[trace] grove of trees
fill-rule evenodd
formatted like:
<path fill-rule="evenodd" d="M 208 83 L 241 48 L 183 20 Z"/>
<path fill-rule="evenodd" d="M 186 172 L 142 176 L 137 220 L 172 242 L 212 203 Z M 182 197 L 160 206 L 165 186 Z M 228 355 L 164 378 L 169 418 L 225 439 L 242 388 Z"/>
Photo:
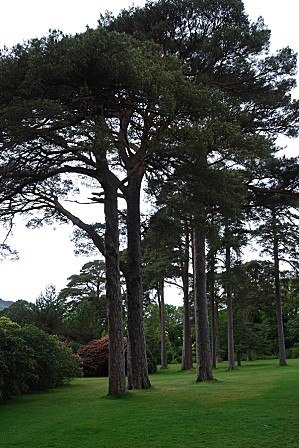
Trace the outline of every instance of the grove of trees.
<path fill-rule="evenodd" d="M 0 217 L 2 225 L 10 230 L 17 215 L 23 215 L 31 227 L 69 222 L 75 224 L 77 250 L 101 255 L 106 259 L 83 267 L 81 273 L 70 278 L 69 283 L 59 294 L 49 291 L 37 300 L 34 310 L 27 304 L 14 304 L 7 313 L 19 306 L 25 320 L 34 316 L 37 326 L 51 333 L 57 330 L 82 345 L 109 332 L 109 376 L 108 395 L 123 396 L 127 389 L 147 389 L 151 387 L 148 371 L 149 348 L 157 354 L 157 337 L 160 345 L 159 360 L 164 369 L 171 360 L 181 358 L 183 370 L 192 368 L 195 356 L 197 382 L 211 380 L 217 360 L 227 356 L 230 370 L 235 368 L 235 354 L 240 362 L 243 356 L 279 354 L 280 365 L 286 365 L 286 335 L 292 348 L 298 332 L 298 231 L 298 158 L 280 157 L 276 142 L 279 135 L 297 137 L 299 103 L 292 98 L 296 71 L 296 55 L 289 47 L 270 54 L 270 33 L 261 18 L 255 23 L 249 20 L 241 0 L 158 0 L 147 2 L 144 7 L 131 7 L 114 18 L 110 12 L 100 17 L 98 28 L 72 36 L 55 31 L 44 37 L 2 51 L 0 63 Z M 164 303 L 164 287 L 167 282 L 179 283 L 183 292 L 183 313 L 181 317 Z M 267 261 L 244 262 L 242 254 L 251 240 L 256 241 L 269 257 Z M 141 199 L 143 193 L 151 204 L 150 216 L 142 216 Z M 146 321 L 158 319 L 159 337 Z M 277 331 L 277 344 L 271 347 L 276 335 L 267 339 L 267 332 Z M 158 300 L 158 309 L 150 302 L 155 294 Z M 275 331 L 273 325 L 273 302 L 275 306 Z M 173 320 L 181 331 L 175 332 Z M 220 346 L 225 339 L 227 350 Z"/>

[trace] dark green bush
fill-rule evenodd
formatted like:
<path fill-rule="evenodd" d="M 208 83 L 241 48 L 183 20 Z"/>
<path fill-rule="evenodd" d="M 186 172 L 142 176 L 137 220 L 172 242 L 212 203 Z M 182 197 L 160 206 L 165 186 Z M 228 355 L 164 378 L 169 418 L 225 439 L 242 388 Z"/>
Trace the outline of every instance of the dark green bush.
<path fill-rule="evenodd" d="M 22 338 L 15 334 L 11 330 L 1 329 L 0 327 L 0 402 L 9 400 L 13 398 L 13 396 L 30 391 L 29 390 L 30 375 L 32 351 L 24 342 Z"/>
<path fill-rule="evenodd" d="M 286 354 L 287 358 L 291 359 L 295 358 L 299 358 L 299 345 L 294 345 L 293 347 L 289 348 L 286 350 Z"/>
<path fill-rule="evenodd" d="M 32 361 L 35 367 L 33 381 L 30 385 L 30 390 L 39 391 L 59 386 L 65 381 L 79 375 L 79 359 L 73 355 L 72 351 L 68 348 L 54 336 L 50 335 L 43 331 L 32 325 L 26 325 L 19 329 L 18 332 L 25 342 L 27 346 L 31 347 L 33 354 Z"/>
<path fill-rule="evenodd" d="M 152 354 L 148 348 L 147 350 L 147 356 L 148 368 L 148 372 L 149 374 L 158 372 L 157 371 L 157 364 L 156 359 Z"/>
<path fill-rule="evenodd" d="M 80 376 L 80 361 L 78 356 L 74 356 L 71 350 L 64 344 L 55 337 L 49 335 L 43 331 L 32 325 L 26 325 L 23 327 L 15 326 L 11 326 L 9 322 L 0 322 L 0 402 L 9 400 L 16 395 L 27 392 L 31 392 L 40 391 L 56 387 L 76 376 Z"/>

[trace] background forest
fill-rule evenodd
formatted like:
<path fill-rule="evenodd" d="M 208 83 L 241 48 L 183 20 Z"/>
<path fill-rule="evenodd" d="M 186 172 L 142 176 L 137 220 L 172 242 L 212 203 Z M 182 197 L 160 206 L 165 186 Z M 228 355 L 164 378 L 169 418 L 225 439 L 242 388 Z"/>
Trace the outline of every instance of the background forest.
<path fill-rule="evenodd" d="M 244 359 L 278 355 L 280 365 L 285 365 L 287 356 L 298 356 L 299 317 L 298 274 L 298 157 L 284 157 L 276 142 L 280 135 L 297 137 L 299 103 L 292 98 L 297 64 L 296 56 L 291 48 L 284 48 L 272 55 L 269 51 L 270 33 L 261 18 L 255 23 L 249 22 L 242 1 L 160 0 L 124 10 L 116 18 L 108 13 L 100 18 L 98 28 L 70 37 L 54 31 L 47 36 L 2 51 L 0 65 L 0 141 L 1 147 L 0 182 L 1 221 L 9 234 L 18 215 L 25 216 L 31 229 L 47 224 L 71 222 L 75 226 L 74 239 L 78 253 L 94 255 L 95 259 L 72 276 L 64 289 L 58 293 L 50 284 L 34 304 L 19 300 L 1 313 L 21 325 L 32 323 L 47 332 L 65 337 L 77 352 L 97 339 L 103 352 L 107 349 L 105 335 L 109 334 L 109 395 L 122 396 L 127 389 L 150 389 L 149 367 L 159 363 L 164 370 L 170 362 L 181 363 L 182 370 L 190 370 L 196 363 L 196 381 L 213 380 L 212 368 L 225 358 L 231 370 Z M 165 286 L 169 282 L 182 290 L 183 307 L 165 305 Z M 250 244 L 258 245 L 264 258 L 248 261 L 247 255 Z M 14 256 L 14 251 L 5 242 L 1 245 L 3 257 Z M 143 214 L 141 205 L 146 200 L 149 211 Z"/>

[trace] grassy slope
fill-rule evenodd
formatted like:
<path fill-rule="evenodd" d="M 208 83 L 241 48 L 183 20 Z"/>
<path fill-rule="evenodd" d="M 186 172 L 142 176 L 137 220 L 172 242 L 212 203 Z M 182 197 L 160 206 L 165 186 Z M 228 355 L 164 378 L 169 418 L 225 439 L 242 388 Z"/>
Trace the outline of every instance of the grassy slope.
<path fill-rule="evenodd" d="M 4 448 L 16 447 L 23 448 L 170 448 L 223 448 L 230 445 L 239 448 L 282 447 L 286 448 L 299 447 L 299 360 L 290 360 L 288 367 L 278 367 L 276 360 L 247 363 L 236 371 L 228 372 L 225 365 L 220 366 L 215 373 L 216 381 L 205 383 L 195 383 L 195 372 L 179 372 L 179 366 L 173 366 L 167 371 L 161 371 L 152 377 L 153 388 L 149 391 L 131 391 L 124 399 L 113 399 L 106 397 L 107 379 L 76 379 L 71 384 L 46 393 L 24 396 L 11 403 L 0 406 L 0 446 Z"/>

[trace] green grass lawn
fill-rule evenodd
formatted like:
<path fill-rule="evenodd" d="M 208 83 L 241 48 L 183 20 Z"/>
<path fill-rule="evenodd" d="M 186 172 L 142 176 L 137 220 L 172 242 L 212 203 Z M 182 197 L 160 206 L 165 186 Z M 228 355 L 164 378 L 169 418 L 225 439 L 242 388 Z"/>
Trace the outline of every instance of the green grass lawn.
<path fill-rule="evenodd" d="M 195 372 L 181 372 L 178 366 L 172 366 L 166 371 L 160 371 L 151 377 L 153 389 L 145 391 L 131 391 L 123 399 L 114 399 L 106 397 L 107 387 L 107 379 L 76 379 L 69 385 L 44 393 L 23 396 L 8 404 L 0 405 L 0 447 L 41 448 L 199 448 L 261 448 L 299 447 L 299 360 L 288 360 L 288 367 L 279 367 L 276 360 L 246 363 L 235 371 L 229 372 L 225 364 L 220 365 L 215 372 L 215 381 L 204 383 L 195 383 Z"/>

